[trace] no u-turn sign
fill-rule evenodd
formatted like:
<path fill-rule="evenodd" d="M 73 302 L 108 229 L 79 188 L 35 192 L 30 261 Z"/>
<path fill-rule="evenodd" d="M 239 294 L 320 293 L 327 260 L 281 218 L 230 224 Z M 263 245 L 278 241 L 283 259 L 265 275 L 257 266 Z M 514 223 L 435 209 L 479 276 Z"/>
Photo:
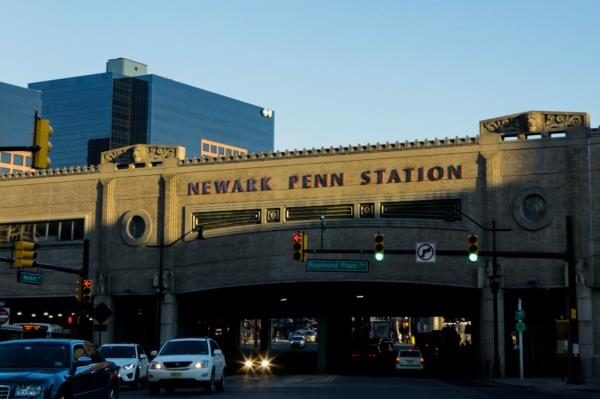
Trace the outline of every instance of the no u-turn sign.
<path fill-rule="evenodd" d="M 416 262 L 436 263 L 436 247 L 435 243 L 427 242 L 416 242 Z"/>
<path fill-rule="evenodd" d="M 7 324 L 8 324 L 10 316 L 10 312 L 8 308 L 0 308 L 0 325 Z"/>

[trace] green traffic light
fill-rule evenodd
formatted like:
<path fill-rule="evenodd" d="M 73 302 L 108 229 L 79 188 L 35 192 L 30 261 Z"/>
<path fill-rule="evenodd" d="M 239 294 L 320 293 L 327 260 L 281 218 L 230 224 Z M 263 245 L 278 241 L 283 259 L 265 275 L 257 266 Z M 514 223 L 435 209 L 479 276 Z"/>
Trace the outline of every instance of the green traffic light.
<path fill-rule="evenodd" d="M 375 259 L 378 261 L 382 261 L 384 258 L 384 254 L 382 253 L 376 253 L 375 255 Z"/>
<path fill-rule="evenodd" d="M 470 253 L 472 254 L 469 254 L 469 260 L 472 262 L 476 262 L 478 259 L 478 254 L 474 253 Z"/>

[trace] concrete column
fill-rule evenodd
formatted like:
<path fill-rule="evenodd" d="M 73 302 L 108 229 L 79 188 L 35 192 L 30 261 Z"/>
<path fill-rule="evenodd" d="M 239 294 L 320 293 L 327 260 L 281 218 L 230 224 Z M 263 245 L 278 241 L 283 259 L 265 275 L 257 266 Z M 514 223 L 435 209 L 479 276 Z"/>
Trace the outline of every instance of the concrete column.
<path fill-rule="evenodd" d="M 579 283 L 577 288 L 578 304 L 579 339 L 582 370 L 584 378 L 588 379 L 593 376 L 594 362 L 599 363 L 598 357 L 594 358 L 594 334 L 593 305 L 592 289 L 585 285 Z"/>
<path fill-rule="evenodd" d="M 327 355 L 328 329 L 328 320 L 329 318 L 327 312 L 323 311 L 318 314 L 317 319 L 318 325 L 317 348 L 317 371 L 320 373 L 325 373 L 328 369 Z"/>
<path fill-rule="evenodd" d="M 263 318 L 261 319 L 260 342 L 260 349 L 264 351 L 271 349 L 271 320 L 268 318 Z"/>
<path fill-rule="evenodd" d="M 177 336 L 177 299 L 175 295 L 171 292 L 167 292 L 164 297 L 162 305 L 161 315 L 160 330 L 160 343 L 161 345 L 168 340 Z"/>
<path fill-rule="evenodd" d="M 101 216 L 99 220 L 95 220 L 93 225 L 97 231 L 95 240 L 88 236 L 92 233 L 86 229 L 85 235 L 90 241 L 90 277 L 96 281 L 94 290 L 95 300 L 95 306 L 103 302 L 114 312 L 114 305 L 111 294 L 110 279 L 110 268 L 113 263 L 113 252 L 111 249 L 113 227 L 118 223 L 118 213 L 116 209 L 116 179 L 111 178 L 101 180 L 97 187 L 101 195 Z M 92 338 L 95 343 L 105 343 L 113 341 L 115 325 L 113 315 L 103 324 L 107 325 L 107 331 L 99 333 L 94 331 Z M 99 226 L 95 224 L 99 222 Z"/>

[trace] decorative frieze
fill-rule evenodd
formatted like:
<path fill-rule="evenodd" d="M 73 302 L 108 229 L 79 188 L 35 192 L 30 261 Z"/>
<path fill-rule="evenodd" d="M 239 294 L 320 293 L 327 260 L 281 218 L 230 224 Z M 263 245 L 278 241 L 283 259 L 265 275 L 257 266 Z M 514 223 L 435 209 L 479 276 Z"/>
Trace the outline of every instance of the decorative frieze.
<path fill-rule="evenodd" d="M 589 127 L 588 117 L 586 113 L 577 113 L 534 111 L 524 113 L 516 114 L 480 121 L 480 133 L 485 134 L 492 133 L 502 135 L 517 136 L 538 133 L 544 135 L 554 131 L 558 131 L 579 126 L 585 127 Z"/>
<path fill-rule="evenodd" d="M 167 159 L 184 159 L 185 155 L 185 148 L 177 146 L 165 146 L 138 144 L 130 146 L 123 147 L 101 153 L 101 164 L 111 163 L 119 165 L 126 165 L 129 167 L 135 167 L 136 164 L 152 166 L 156 163 L 161 163 Z"/>

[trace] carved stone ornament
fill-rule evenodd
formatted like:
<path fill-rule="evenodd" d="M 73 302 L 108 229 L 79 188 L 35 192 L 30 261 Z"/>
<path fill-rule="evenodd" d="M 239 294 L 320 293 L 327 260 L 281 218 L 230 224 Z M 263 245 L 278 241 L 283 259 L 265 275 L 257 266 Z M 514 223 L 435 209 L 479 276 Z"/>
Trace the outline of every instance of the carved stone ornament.
<path fill-rule="evenodd" d="M 374 215 L 375 208 L 373 203 L 363 203 L 361 204 L 360 205 L 360 217 L 363 218 L 372 218 L 376 215 Z"/>
<path fill-rule="evenodd" d="M 271 223 L 280 222 L 280 218 L 281 212 L 279 208 L 269 208 L 271 209 L 267 209 L 267 223 Z"/>
<path fill-rule="evenodd" d="M 496 133 L 494 134 L 517 136 L 522 134 L 539 133 L 546 134 L 553 131 L 562 130 L 573 127 L 583 126 L 587 124 L 586 113 L 549 112 L 545 111 L 531 111 L 524 113 L 516 114 L 480 121 L 480 133 Z"/>
<path fill-rule="evenodd" d="M 154 145 L 139 144 L 130 146 L 124 147 L 102 152 L 101 157 L 101 164 L 111 163 L 120 165 L 139 164 L 141 163 L 146 164 L 156 162 L 161 162 L 167 159 L 175 158 L 176 159 L 184 159 L 185 155 L 185 148 L 177 146 L 164 146 Z"/>
<path fill-rule="evenodd" d="M 545 126 L 548 128 L 560 128 L 562 129 L 570 127 L 580 126 L 584 124 L 584 119 L 583 115 L 577 114 L 565 114 L 545 114 Z"/>

